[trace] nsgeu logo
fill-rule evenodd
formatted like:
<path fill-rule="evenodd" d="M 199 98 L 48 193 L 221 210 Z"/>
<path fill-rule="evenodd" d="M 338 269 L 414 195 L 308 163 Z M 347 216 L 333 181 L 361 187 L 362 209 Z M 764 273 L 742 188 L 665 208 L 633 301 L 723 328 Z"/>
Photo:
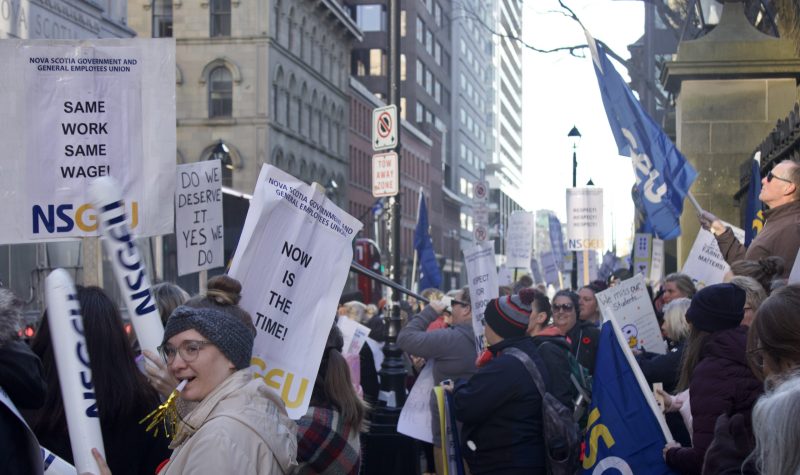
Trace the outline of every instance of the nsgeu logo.
<path fill-rule="evenodd" d="M 75 227 L 84 232 L 95 232 L 98 228 L 98 218 L 97 213 L 90 203 L 82 204 L 75 209 L 72 203 L 62 204 L 32 205 L 32 234 L 70 233 Z M 131 204 L 131 229 L 136 228 L 138 221 L 138 202 L 134 201 Z"/>

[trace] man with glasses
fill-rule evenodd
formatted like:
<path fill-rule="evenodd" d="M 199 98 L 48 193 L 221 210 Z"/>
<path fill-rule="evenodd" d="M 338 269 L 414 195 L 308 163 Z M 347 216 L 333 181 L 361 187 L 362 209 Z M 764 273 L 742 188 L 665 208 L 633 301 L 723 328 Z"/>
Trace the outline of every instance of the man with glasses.
<path fill-rule="evenodd" d="M 762 186 L 759 199 L 770 208 L 764 212 L 765 220 L 764 226 L 747 248 L 735 238 L 731 229 L 723 224 L 716 216 L 706 210 L 698 217 L 704 229 L 711 231 L 715 236 L 723 256 L 729 264 L 742 259 L 755 260 L 770 256 L 781 256 L 786 263 L 783 277 L 788 277 L 800 246 L 800 164 L 789 160 L 784 160 L 776 165 L 761 181 Z"/>

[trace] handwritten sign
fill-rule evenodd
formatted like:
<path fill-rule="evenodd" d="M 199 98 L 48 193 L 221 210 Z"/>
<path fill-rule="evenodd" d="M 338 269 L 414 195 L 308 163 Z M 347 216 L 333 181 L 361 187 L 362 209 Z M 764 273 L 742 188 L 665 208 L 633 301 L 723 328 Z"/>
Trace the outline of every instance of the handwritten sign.
<path fill-rule="evenodd" d="M 433 444 L 432 417 L 430 403 L 430 394 L 434 387 L 433 372 L 432 373 L 433 362 L 429 362 L 423 369 L 416 380 L 402 409 L 399 417 L 397 431 L 410 437 Z"/>
<path fill-rule="evenodd" d="M 183 275 L 203 270 L 224 266 L 224 248 L 221 177 L 221 164 L 219 160 L 210 160 L 178 166 L 176 181 L 175 204 L 178 274 Z"/>
<path fill-rule="evenodd" d="M 650 282 L 655 283 L 660 282 L 664 275 L 664 241 L 654 237 L 652 241 L 652 249 L 650 265 Z"/>
<path fill-rule="evenodd" d="M 257 331 L 251 363 L 256 377 L 260 377 L 281 395 L 290 417 L 297 419 L 306 413 L 323 352 L 352 259 L 352 240 L 363 224 L 339 208 L 325 196 L 324 191 L 306 184 L 273 166 L 263 165 L 229 274 L 242 283 L 242 299 L 240 305 L 251 313 Z"/>
<path fill-rule="evenodd" d="M 494 240 L 477 243 L 473 246 L 463 249 L 467 274 L 472 310 L 472 321 L 476 347 L 480 352 L 483 347 L 484 326 L 481 321 L 486 307 L 490 299 L 499 297 L 499 289 L 495 265 L 494 246 Z"/>
<path fill-rule="evenodd" d="M 635 276 L 597 294 L 597 300 L 604 320 L 615 318 L 630 348 L 645 349 L 650 352 L 664 354 L 667 350 L 667 345 L 661 335 L 660 327 L 647 292 L 644 276 L 637 274 Z"/>
<path fill-rule="evenodd" d="M 533 233 L 533 215 L 531 212 L 515 211 L 509 217 L 509 221 L 506 245 L 507 267 L 512 268 L 527 268 L 530 263 L 532 249 Z"/>
<path fill-rule="evenodd" d="M 699 288 L 723 282 L 725 274 L 729 271 L 730 267 L 722 255 L 715 237 L 711 232 L 701 228 L 695 241 L 689 253 L 682 269 L 683 273 L 691 277 L 696 286 Z M 735 236 L 741 241 L 743 241 L 744 232 L 739 228 L 732 227 Z"/>

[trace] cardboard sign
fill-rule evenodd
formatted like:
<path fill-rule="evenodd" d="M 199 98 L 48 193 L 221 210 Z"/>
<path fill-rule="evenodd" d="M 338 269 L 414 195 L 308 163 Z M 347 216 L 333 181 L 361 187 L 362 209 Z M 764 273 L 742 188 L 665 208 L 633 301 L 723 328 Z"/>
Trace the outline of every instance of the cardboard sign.
<path fill-rule="evenodd" d="M 630 348 L 645 349 L 650 352 L 662 354 L 666 354 L 667 346 L 661 334 L 660 328 L 647 291 L 644 277 L 640 273 L 635 276 L 597 294 L 597 300 L 605 321 L 613 316 L 621 329 Z"/>
<path fill-rule="evenodd" d="M 471 247 L 463 249 L 472 308 L 472 321 L 476 347 L 480 353 L 483 347 L 483 341 L 484 327 L 481 321 L 486 307 L 490 299 L 499 297 L 499 288 L 495 264 L 494 247 L 494 241 L 485 241 Z"/>
<path fill-rule="evenodd" d="M 182 275 L 224 266 L 224 235 L 222 195 L 221 164 L 219 160 L 210 160 L 201 162 L 179 165 L 176 178 L 175 205 L 178 274 Z"/>
<path fill-rule="evenodd" d="M 594 187 L 586 188 L 568 188 L 566 192 L 567 214 L 567 236 L 568 250 L 579 251 L 586 249 L 604 249 L 603 208 L 603 189 Z"/>
<path fill-rule="evenodd" d="M 432 417 L 430 402 L 430 395 L 434 386 L 433 373 L 432 374 L 433 361 L 429 361 L 424 367 L 417 378 L 402 409 L 399 417 L 397 431 L 410 437 L 433 444 Z"/>
<path fill-rule="evenodd" d="M 532 249 L 533 235 L 533 215 L 531 212 L 519 211 L 514 211 L 509 218 L 509 226 L 506 244 L 507 267 L 512 268 L 527 268 L 530 262 Z"/>
<path fill-rule="evenodd" d="M 681 272 L 691 277 L 697 288 L 699 289 L 709 285 L 717 284 L 723 282 L 725 274 L 729 271 L 730 267 L 722 255 L 714 235 L 710 232 L 701 228 L 695 241 L 684 264 Z M 743 241 L 744 232 L 741 228 L 731 227 L 738 240 Z"/>
<path fill-rule="evenodd" d="M 119 181 L 130 220 L 129 225 L 140 237 L 167 234 L 173 231 L 173 209 L 164 205 L 172 200 L 175 183 L 176 122 L 175 115 L 175 41 L 171 39 L 79 40 L 8 40 L 0 43 L 0 57 L 5 66 L 0 73 L 0 141 L 6 149 L 15 151 L 0 156 L 0 188 L 5 193 L 0 208 L 0 244 L 58 240 L 71 237 L 98 236 L 97 213 L 92 207 L 87 191 L 90 180 L 109 175 Z"/>
<path fill-rule="evenodd" d="M 255 376 L 260 377 L 283 398 L 290 417 L 297 419 L 306 413 L 323 352 L 352 259 L 352 240 L 363 224 L 339 208 L 325 196 L 324 191 L 308 185 L 273 166 L 264 165 L 261 170 L 229 274 L 241 282 L 242 288 L 240 305 L 252 315 L 257 332 L 251 363 Z"/>

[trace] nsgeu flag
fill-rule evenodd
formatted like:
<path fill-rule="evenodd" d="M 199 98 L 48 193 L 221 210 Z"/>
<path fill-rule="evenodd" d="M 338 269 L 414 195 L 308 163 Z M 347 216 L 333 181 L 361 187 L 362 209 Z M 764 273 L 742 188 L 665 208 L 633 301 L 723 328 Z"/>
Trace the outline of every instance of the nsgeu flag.
<path fill-rule="evenodd" d="M 644 110 L 630 89 L 608 59 L 604 45 L 594 40 L 589 33 L 585 32 L 592 55 L 602 98 L 610 125 L 618 147 L 619 154 L 631 157 L 636 179 L 636 189 L 646 223 L 661 240 L 673 239 L 680 235 L 679 219 L 683 209 L 683 201 L 697 173 L 658 125 Z"/>
<path fill-rule="evenodd" d="M 745 246 L 749 246 L 751 242 L 762 228 L 764 224 L 763 205 L 759 198 L 761 190 L 760 162 L 754 159 L 751 162 L 751 176 L 748 188 L 745 216 Z"/>
<path fill-rule="evenodd" d="M 414 247 L 417 253 L 420 264 L 420 272 L 419 289 L 433 288 L 437 288 L 441 285 L 442 279 L 441 272 L 435 254 L 432 241 L 428 231 L 429 227 L 427 209 L 424 194 L 420 192 L 420 197 L 418 211 L 418 219 L 415 230 L 414 239 Z"/>
<path fill-rule="evenodd" d="M 616 335 L 611 321 L 607 321 L 602 325 L 593 380 L 592 403 L 590 408 L 583 464 L 584 474 L 601 473 L 646 474 L 652 475 L 675 474 L 664 462 L 662 452 L 666 439 L 659 423 L 640 386 Z M 605 472 L 614 467 L 617 471 Z"/>

